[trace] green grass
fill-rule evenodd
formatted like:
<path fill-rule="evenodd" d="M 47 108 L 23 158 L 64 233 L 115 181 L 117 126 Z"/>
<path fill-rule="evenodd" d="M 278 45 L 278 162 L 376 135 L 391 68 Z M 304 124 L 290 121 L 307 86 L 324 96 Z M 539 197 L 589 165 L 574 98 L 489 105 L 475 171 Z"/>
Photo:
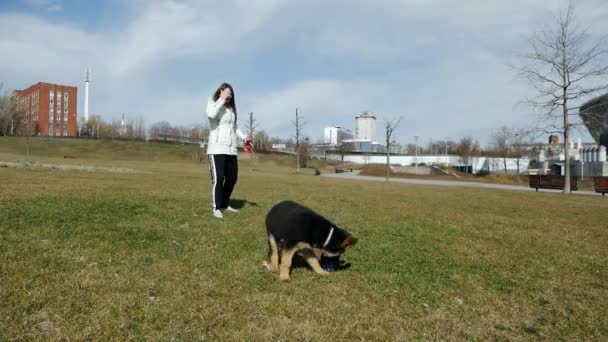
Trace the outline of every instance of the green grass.
<path fill-rule="evenodd" d="M 608 260 L 607 201 L 602 197 L 420 186 L 339 180 L 313 176 L 310 169 L 296 175 L 283 158 L 264 156 L 257 160 L 243 158 L 234 198 L 249 201 L 238 214 L 227 213 L 223 222 L 210 216 L 208 164 L 191 161 L 187 146 L 181 155 L 178 146 L 155 144 L 50 139 L 54 152 L 33 149 L 32 161 L 129 167 L 137 173 L 88 172 L 0 168 L 0 340 L 127 340 L 234 340 L 238 341 L 321 340 L 605 340 L 608 336 Z M 271 206 L 282 199 L 295 199 L 350 229 L 361 241 L 343 257 L 352 264 L 352 268 L 321 278 L 305 267 L 294 268 L 290 282 L 282 283 L 260 265 L 266 254 L 264 216 Z M 23 160 L 22 140 L 0 138 L 0 161 Z M 62 159 L 75 151 L 84 151 L 78 159 Z"/>

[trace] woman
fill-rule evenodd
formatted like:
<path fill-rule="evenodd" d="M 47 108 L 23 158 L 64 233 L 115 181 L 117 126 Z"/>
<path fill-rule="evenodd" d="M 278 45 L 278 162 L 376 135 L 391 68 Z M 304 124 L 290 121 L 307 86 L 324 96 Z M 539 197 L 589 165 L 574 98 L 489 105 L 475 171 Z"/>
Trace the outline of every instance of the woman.
<path fill-rule="evenodd" d="M 213 215 L 217 218 L 223 218 L 223 211 L 239 212 L 229 205 L 230 197 L 237 181 L 238 168 L 237 159 L 237 137 L 243 140 L 244 143 L 249 143 L 250 139 L 245 136 L 237 127 L 237 113 L 233 88 L 229 83 L 223 83 L 219 87 L 209 99 L 206 111 L 209 119 L 210 129 L 207 151 L 212 182 L 211 196 L 212 200 Z"/>

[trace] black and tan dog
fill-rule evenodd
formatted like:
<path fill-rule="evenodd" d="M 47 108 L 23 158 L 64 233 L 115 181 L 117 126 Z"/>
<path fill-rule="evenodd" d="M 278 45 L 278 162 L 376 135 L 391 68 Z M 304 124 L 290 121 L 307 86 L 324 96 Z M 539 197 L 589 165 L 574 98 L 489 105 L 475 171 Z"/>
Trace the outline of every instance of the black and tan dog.
<path fill-rule="evenodd" d="M 310 209 L 292 201 L 282 201 L 274 206 L 267 215 L 266 220 L 268 243 L 268 252 L 269 262 L 267 266 L 270 271 L 275 272 L 279 271 L 280 280 L 288 280 L 293 256 L 299 252 L 303 254 L 311 268 L 318 274 L 325 275 L 330 273 L 322 269 L 319 263 L 321 256 L 332 257 L 339 256 L 356 243 L 357 239 L 347 231 L 336 226 L 328 220 Z"/>

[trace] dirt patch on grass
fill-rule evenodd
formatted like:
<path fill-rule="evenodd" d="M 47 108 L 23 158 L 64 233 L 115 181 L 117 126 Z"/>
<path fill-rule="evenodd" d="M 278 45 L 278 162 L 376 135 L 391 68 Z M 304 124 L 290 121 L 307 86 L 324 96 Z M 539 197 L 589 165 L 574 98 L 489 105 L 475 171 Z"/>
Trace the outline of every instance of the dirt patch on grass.
<path fill-rule="evenodd" d="M 46 170 L 69 171 L 101 172 L 118 173 L 137 173 L 138 171 L 128 168 L 106 167 L 87 165 L 54 164 L 50 164 L 33 162 L 8 162 L 0 161 L 0 168 L 11 168 L 33 170 Z"/>

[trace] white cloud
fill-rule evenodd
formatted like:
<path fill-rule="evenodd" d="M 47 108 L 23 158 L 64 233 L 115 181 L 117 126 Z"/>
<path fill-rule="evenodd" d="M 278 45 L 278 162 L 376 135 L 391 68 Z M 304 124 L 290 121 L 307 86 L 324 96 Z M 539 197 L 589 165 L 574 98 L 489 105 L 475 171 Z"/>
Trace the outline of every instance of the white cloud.
<path fill-rule="evenodd" d="M 497 1 L 416 0 L 400 1 L 387 0 L 354 2 L 344 0 L 330 1 L 312 0 L 303 2 L 274 0 L 264 1 L 138 1 L 124 1 L 124 10 L 134 15 L 122 26 L 91 32 L 66 21 L 15 13 L 0 13 L 0 76 L 7 87 L 19 88 L 40 81 L 81 85 L 84 67 L 93 68 L 91 110 L 109 119 L 119 117 L 123 111 L 132 115 L 143 114 L 150 121 L 166 119 L 177 124 L 201 123 L 205 99 L 218 77 L 214 66 L 229 58 L 241 74 L 263 62 L 246 60 L 252 56 L 274 54 L 277 60 L 286 59 L 300 74 L 266 85 L 264 79 L 256 79 L 254 85 L 237 89 L 240 113 L 254 111 L 265 129 L 273 134 L 291 136 L 291 122 L 296 107 L 300 108 L 308 123 L 305 130 L 313 138 L 320 134 L 322 126 L 336 124 L 353 127 L 355 115 L 364 110 L 375 112 L 382 118 L 406 114 L 406 118 L 396 133 L 408 140 L 413 135 L 441 137 L 474 134 L 483 139 L 488 130 L 506 123 L 516 123 L 535 118 L 526 113 L 529 109 L 515 106 L 530 90 L 505 66 L 527 48 L 526 38 L 541 26 L 563 2 Z M 602 0 L 587 0 L 578 2 L 579 20 L 596 36 L 608 32 L 608 5 Z M 306 69 L 297 70 L 302 62 L 313 60 L 312 67 L 327 68 L 342 61 L 356 67 L 349 75 L 309 77 Z M 191 74 L 183 79 L 172 77 L 184 60 L 199 62 Z M 60 1 L 28 0 L 31 4 L 44 8 L 61 5 Z M 302 60 L 295 60 L 291 50 L 297 50 Z M 265 78 L 281 78 L 271 72 Z"/>
<path fill-rule="evenodd" d="M 41 8 L 52 12 L 61 10 L 63 7 L 62 2 L 59 0 L 25 0 L 25 2 L 29 4 L 31 6 L 37 8 Z"/>

